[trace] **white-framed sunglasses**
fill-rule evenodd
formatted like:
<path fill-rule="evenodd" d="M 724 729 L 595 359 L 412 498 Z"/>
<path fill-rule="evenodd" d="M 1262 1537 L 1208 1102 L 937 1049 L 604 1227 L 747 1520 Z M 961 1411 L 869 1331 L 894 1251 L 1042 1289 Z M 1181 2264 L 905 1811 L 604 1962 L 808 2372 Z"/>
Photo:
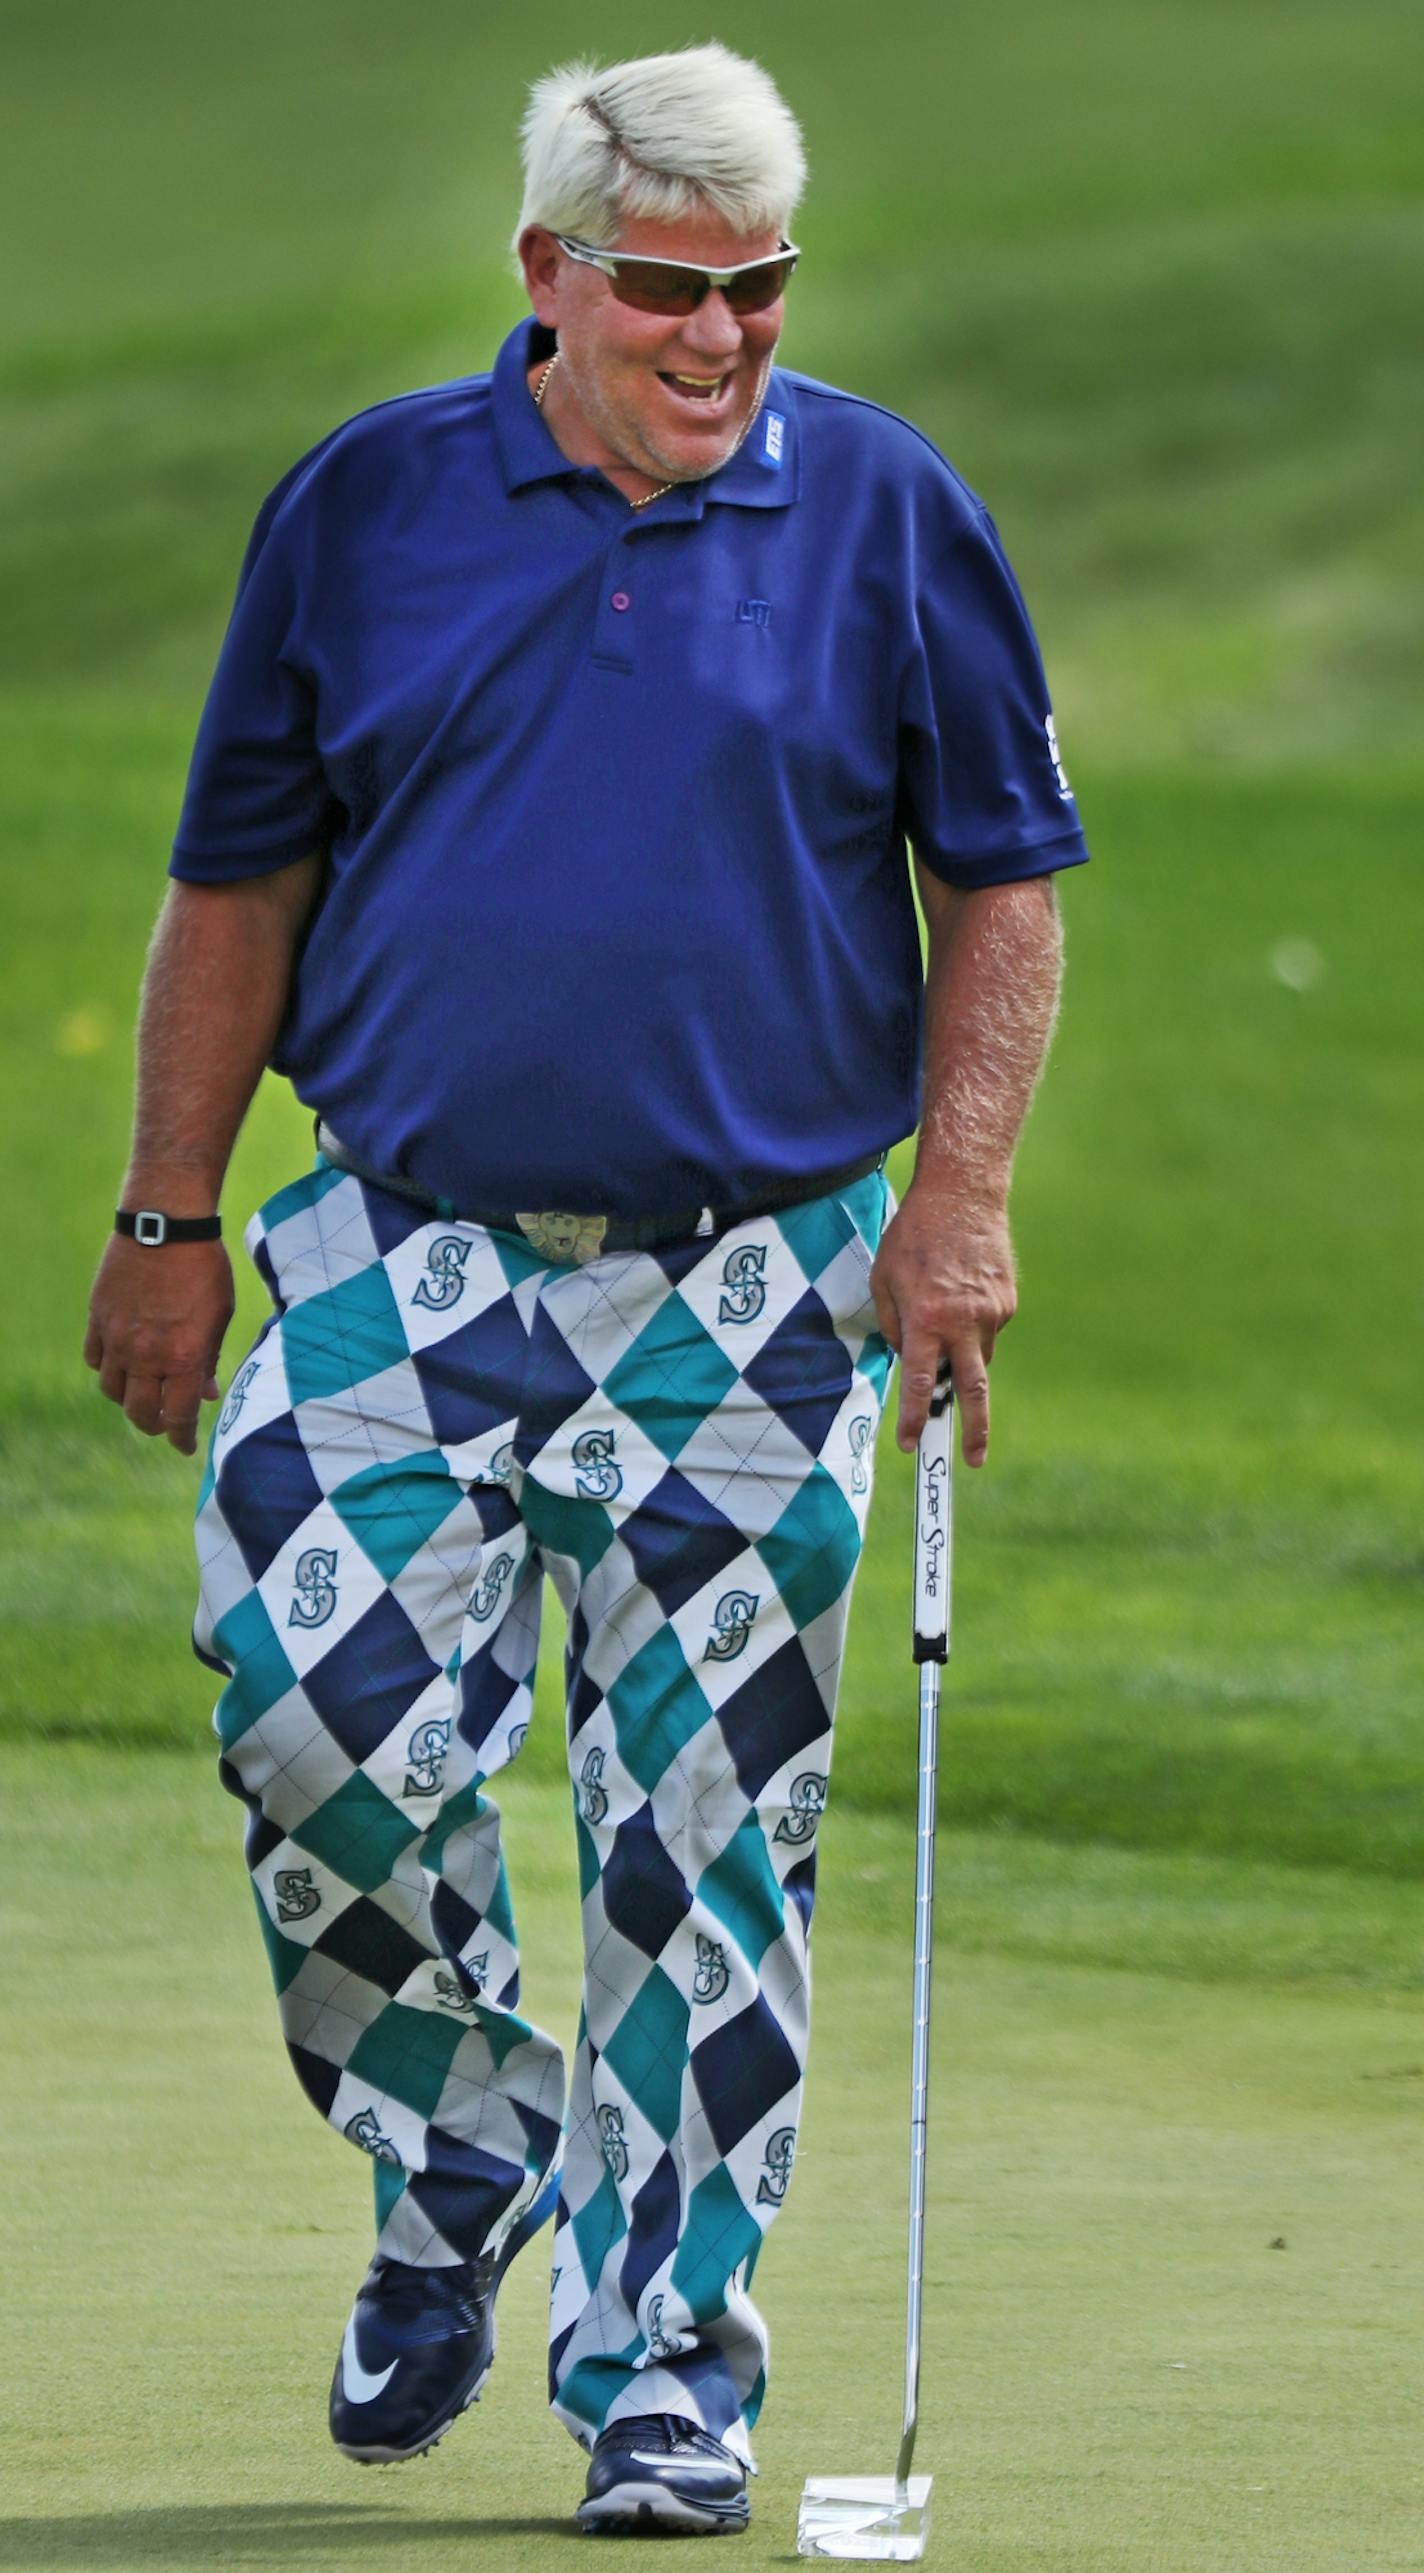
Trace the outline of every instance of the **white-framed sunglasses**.
<path fill-rule="evenodd" d="M 616 300 L 634 309 L 679 318 L 695 311 L 713 287 L 722 292 L 733 315 L 744 316 L 766 310 L 781 296 L 800 256 L 797 246 L 783 239 L 777 254 L 722 269 L 707 269 L 668 259 L 620 253 L 555 233 L 559 246 L 571 259 L 598 269 L 609 281 Z"/>

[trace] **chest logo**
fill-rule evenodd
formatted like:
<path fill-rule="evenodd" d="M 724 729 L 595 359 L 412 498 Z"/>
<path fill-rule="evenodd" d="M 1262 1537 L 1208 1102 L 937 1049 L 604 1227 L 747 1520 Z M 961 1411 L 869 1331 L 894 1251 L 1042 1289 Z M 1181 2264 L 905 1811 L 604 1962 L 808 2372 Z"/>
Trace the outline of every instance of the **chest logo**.
<path fill-rule="evenodd" d="M 737 621 L 764 628 L 770 625 L 772 614 L 771 602 L 760 598 L 741 598 L 737 603 L 736 613 Z"/>

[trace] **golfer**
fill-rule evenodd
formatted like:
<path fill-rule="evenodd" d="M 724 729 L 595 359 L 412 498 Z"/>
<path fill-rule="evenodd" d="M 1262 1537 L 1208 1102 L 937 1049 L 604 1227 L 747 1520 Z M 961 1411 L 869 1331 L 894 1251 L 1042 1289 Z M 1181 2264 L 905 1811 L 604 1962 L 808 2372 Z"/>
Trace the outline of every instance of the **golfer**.
<path fill-rule="evenodd" d="M 490 2370 L 496 2285 L 514 2252 L 552 2215 L 551 2402 L 590 2457 L 583 2524 L 696 2532 L 740 2527 L 768 2352 L 752 2271 L 792 2172 L 808 2031 L 807 1941 L 846 1611 L 869 1503 L 875 1431 L 898 1351 L 900 1445 L 915 1445 L 940 1363 L 951 1364 L 969 1465 L 987 1452 L 989 1361 L 1016 1294 L 1006 1204 L 1014 1146 L 1048 1040 L 1060 969 L 1053 872 L 1086 856 L 1027 615 L 988 512 L 924 435 L 872 402 L 777 367 L 805 166 L 796 122 L 762 69 L 715 44 L 541 79 L 529 104 L 517 249 L 529 307 L 485 373 L 386 399 L 330 433 L 288 472 L 259 512 L 197 741 L 143 997 L 135 1144 L 94 1293 L 86 1358 L 134 1425 L 191 1455 L 233 1302 L 216 1209 L 231 1147 L 264 1066 L 284 1072 L 316 1120 L 316 1160 L 252 1215 L 245 1237 L 273 1310 L 225 1390 L 200 1488 L 198 1651 L 226 1681 L 215 1712 L 223 1781 L 246 1809 L 246 1847 L 292 2064 L 311 2101 L 374 2165 L 377 2241 L 335 2364 L 331 2433 L 354 2459 L 414 2457 L 446 2432 Z M 545 1574 L 567 1614 L 567 1729 L 584 1944 L 583 2006 L 572 2061 L 525 2015 L 494 1786 L 527 1734 Z M 920 1122 L 916 1172 L 896 1212 L 883 1161 Z M 907 841 L 929 931 L 923 974 Z"/>

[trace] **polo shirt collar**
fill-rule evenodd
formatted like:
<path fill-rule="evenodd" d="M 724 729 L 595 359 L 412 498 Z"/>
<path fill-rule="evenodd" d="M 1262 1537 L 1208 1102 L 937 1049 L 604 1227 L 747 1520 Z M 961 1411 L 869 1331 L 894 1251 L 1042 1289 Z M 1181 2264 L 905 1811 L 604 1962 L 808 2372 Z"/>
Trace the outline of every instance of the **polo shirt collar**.
<path fill-rule="evenodd" d="M 555 339 L 534 317 L 525 317 L 506 338 L 498 353 L 491 379 L 495 438 L 506 488 L 510 494 L 542 481 L 571 476 L 583 470 L 565 457 L 528 394 L 528 368 L 554 355 Z M 800 445 L 792 382 L 778 369 L 773 369 L 765 402 L 746 439 L 724 466 L 705 480 L 679 487 L 688 503 L 687 515 L 699 517 L 708 502 L 766 508 L 788 507 L 799 495 Z"/>

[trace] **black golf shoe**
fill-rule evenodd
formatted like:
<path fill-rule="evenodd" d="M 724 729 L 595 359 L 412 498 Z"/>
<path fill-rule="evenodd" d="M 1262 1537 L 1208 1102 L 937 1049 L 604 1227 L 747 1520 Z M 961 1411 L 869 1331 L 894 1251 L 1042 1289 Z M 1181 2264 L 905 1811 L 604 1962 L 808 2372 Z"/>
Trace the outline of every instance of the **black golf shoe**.
<path fill-rule="evenodd" d="M 596 2441 L 578 2521 L 585 2532 L 620 2534 L 718 2534 L 746 2528 L 750 2516 L 745 2466 L 726 2445 L 686 2417 L 660 2414 L 616 2420 Z"/>
<path fill-rule="evenodd" d="M 358 2462 L 399 2462 L 422 2454 L 441 2439 L 461 2413 L 478 2398 L 492 2366 L 495 2349 L 494 2295 L 513 2256 L 554 2211 L 559 2186 L 556 2173 L 511 2233 L 498 2256 L 486 2255 L 442 2268 L 415 2267 L 376 2254 L 357 2294 L 332 2379 L 328 2414 L 332 2438 L 344 2454 Z"/>

